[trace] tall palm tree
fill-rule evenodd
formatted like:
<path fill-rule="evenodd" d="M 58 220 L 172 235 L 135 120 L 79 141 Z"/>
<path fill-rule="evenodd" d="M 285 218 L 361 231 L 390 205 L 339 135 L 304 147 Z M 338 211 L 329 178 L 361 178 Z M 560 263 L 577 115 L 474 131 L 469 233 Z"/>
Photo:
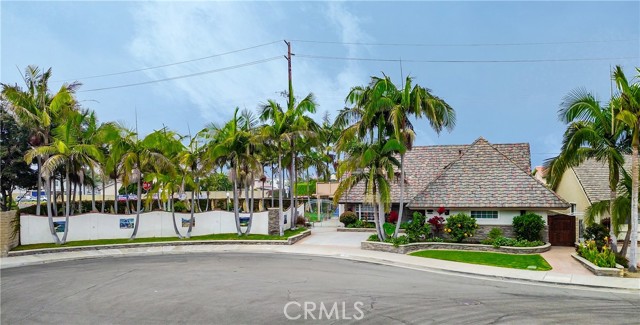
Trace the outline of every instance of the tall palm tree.
<path fill-rule="evenodd" d="M 25 154 L 25 160 L 30 161 L 39 155 L 46 155 L 50 157 L 43 163 L 43 169 L 48 175 L 58 167 L 64 165 L 67 185 L 67 196 L 65 212 L 65 229 L 61 243 L 65 245 L 69 227 L 70 203 L 71 190 L 70 177 L 70 172 L 74 164 L 80 162 L 94 164 L 100 158 L 101 154 L 97 147 L 91 144 L 84 144 L 79 142 L 80 128 L 84 116 L 76 112 L 70 112 L 63 123 L 56 127 L 53 131 L 53 144 L 32 149 Z"/>
<path fill-rule="evenodd" d="M 255 141 L 252 135 L 248 130 L 244 129 L 240 116 L 238 114 L 239 109 L 236 108 L 232 119 L 221 128 L 218 128 L 215 136 L 217 140 L 213 141 L 209 150 L 210 160 L 215 161 L 219 159 L 223 159 L 230 165 L 230 173 L 233 183 L 234 207 L 236 226 L 238 236 L 242 235 L 242 231 L 239 218 L 239 201 L 238 197 L 239 183 L 239 170 L 241 165 L 245 164 L 252 169 L 259 169 L 260 163 L 253 155 L 247 153 L 247 148 Z"/>
<path fill-rule="evenodd" d="M 2 96 L 9 103 L 8 107 L 17 118 L 17 122 L 31 129 L 31 134 L 29 142 L 32 148 L 49 145 L 51 136 L 51 130 L 56 121 L 58 115 L 61 111 L 74 103 L 73 94 L 81 84 L 76 82 L 69 84 L 64 83 L 55 94 L 50 94 L 48 83 L 52 73 L 50 68 L 42 72 L 37 66 L 30 65 L 25 70 L 23 77 L 26 86 L 26 90 L 17 85 L 2 84 Z M 42 187 L 42 176 L 50 183 L 45 185 L 51 187 L 50 175 L 42 175 L 41 170 L 42 162 L 48 157 L 36 157 L 38 173 L 36 203 L 36 215 L 41 215 L 41 200 L 40 195 Z M 47 202 L 51 202 L 50 188 L 47 195 Z"/>
<path fill-rule="evenodd" d="M 190 177 L 193 182 L 193 188 L 191 200 L 190 219 L 189 226 L 186 234 L 186 238 L 190 238 L 194 222 L 194 210 L 196 203 L 195 198 L 198 197 L 198 201 L 199 203 L 200 181 L 211 168 L 207 159 L 206 151 L 207 147 L 201 144 L 201 135 L 207 130 L 203 130 L 194 137 L 191 137 L 189 144 L 179 155 L 179 163 L 187 168 L 191 174 Z"/>
<path fill-rule="evenodd" d="M 617 198 L 617 189 L 624 162 L 624 154 L 628 153 L 630 142 L 628 128 L 614 118 L 618 108 L 612 102 L 603 107 L 594 95 L 582 89 L 578 89 L 571 92 L 564 98 L 559 111 L 559 117 L 561 121 L 568 124 L 567 129 L 563 137 L 561 152 L 558 156 L 547 161 L 546 165 L 549 184 L 555 189 L 567 168 L 579 165 L 587 159 L 594 159 L 601 162 L 606 162 L 609 170 L 609 176 L 610 202 Z M 611 218 L 610 237 L 612 241 L 612 250 L 617 253 L 617 241 L 616 236 L 619 223 L 623 223 L 626 219 L 618 220 L 610 210 Z"/>
<path fill-rule="evenodd" d="M 171 163 L 168 158 L 164 156 L 158 148 L 154 146 L 155 141 L 154 137 L 162 131 L 155 131 L 140 141 L 136 134 L 132 132 L 129 137 L 124 139 L 127 144 L 127 150 L 122 157 L 122 164 L 124 172 L 124 183 L 128 183 L 131 181 L 136 181 L 137 185 L 136 212 L 136 218 L 133 231 L 130 240 L 135 239 L 139 228 L 139 219 L 142 209 L 141 202 L 143 174 L 148 171 L 153 171 L 154 167 L 167 168 L 171 168 Z"/>
<path fill-rule="evenodd" d="M 619 106 L 616 118 L 625 124 L 631 130 L 632 166 L 631 224 L 631 234 L 630 238 L 631 244 L 630 248 L 629 269 L 632 272 L 637 272 L 638 220 L 638 193 L 640 172 L 638 164 L 638 154 L 640 147 L 640 80 L 640 68 L 636 69 L 638 73 L 635 83 L 629 83 L 620 66 L 616 66 L 613 75 L 618 92 L 614 99 L 615 105 Z"/>

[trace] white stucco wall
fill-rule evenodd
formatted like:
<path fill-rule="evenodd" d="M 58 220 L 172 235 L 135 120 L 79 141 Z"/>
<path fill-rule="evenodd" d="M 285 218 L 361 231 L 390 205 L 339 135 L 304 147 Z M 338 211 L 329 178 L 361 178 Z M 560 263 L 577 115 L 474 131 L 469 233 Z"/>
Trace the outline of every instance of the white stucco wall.
<path fill-rule="evenodd" d="M 119 215 L 96 213 L 88 213 L 69 217 L 69 226 L 67 241 L 106 239 L 129 238 L 134 229 L 120 229 L 120 219 L 135 219 L 135 214 L 129 215 Z M 236 232 L 234 213 L 225 211 L 211 211 L 195 214 L 195 225 L 192 230 L 192 236 L 198 236 L 211 234 L 232 233 Z M 137 238 L 166 237 L 172 237 L 176 236 L 174 231 L 171 212 L 153 211 L 140 214 L 140 221 Z M 20 219 L 21 223 L 20 236 L 21 244 L 50 243 L 52 240 L 49 229 L 47 216 L 21 215 Z M 251 234 L 268 234 L 268 212 L 254 212 Z M 182 227 L 182 219 L 190 219 L 190 213 L 175 213 L 175 221 L 181 234 L 185 235 L 188 227 Z M 292 211 L 288 210 L 284 212 L 289 217 L 284 229 L 290 229 L 292 225 L 290 217 Z M 54 222 L 64 221 L 65 217 L 54 217 Z M 298 211 L 301 216 L 304 212 L 304 206 L 299 206 Z M 248 217 L 249 214 L 240 213 L 241 217 Z M 60 237 L 64 233 L 58 232 Z"/>

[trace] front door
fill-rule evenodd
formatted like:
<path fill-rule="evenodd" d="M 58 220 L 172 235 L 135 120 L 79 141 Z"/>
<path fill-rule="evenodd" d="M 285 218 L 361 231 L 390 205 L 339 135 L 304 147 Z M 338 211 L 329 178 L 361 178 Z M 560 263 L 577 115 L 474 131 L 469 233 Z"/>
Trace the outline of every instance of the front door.
<path fill-rule="evenodd" d="M 575 217 L 566 215 L 554 215 L 548 217 L 549 227 L 549 241 L 551 245 L 558 246 L 575 246 Z"/>

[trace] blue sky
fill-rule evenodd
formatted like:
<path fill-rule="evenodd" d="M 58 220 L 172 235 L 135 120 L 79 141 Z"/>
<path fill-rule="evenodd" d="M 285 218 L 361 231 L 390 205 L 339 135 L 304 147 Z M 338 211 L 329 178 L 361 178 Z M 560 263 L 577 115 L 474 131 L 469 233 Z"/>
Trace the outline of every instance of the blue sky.
<path fill-rule="evenodd" d="M 184 134 L 197 131 L 209 123 L 222 123 L 230 117 L 235 107 L 254 109 L 268 98 L 284 101 L 278 94 L 287 88 L 287 72 L 284 58 L 245 67 L 170 81 L 99 91 L 89 90 L 155 80 L 224 68 L 284 55 L 287 49 L 282 39 L 293 40 L 293 75 L 295 94 L 300 97 L 314 91 L 319 103 L 317 118 L 327 111 L 333 116 L 344 105 L 344 98 L 352 86 L 366 84 L 370 76 L 385 73 L 400 84 L 400 62 L 313 59 L 302 55 L 360 58 L 403 59 L 402 72 L 447 101 L 458 113 L 458 124 L 453 132 L 436 135 L 423 120 L 416 122 L 417 144 L 467 144 L 482 136 L 493 143 L 530 142 L 534 166 L 558 152 L 564 127 L 557 119 L 557 109 L 564 95 L 575 88 L 584 87 L 606 100 L 610 91 L 609 67 L 619 63 L 631 77 L 640 62 L 640 2 L 248 2 L 23 2 L 1 1 L 1 47 L 0 82 L 21 84 L 20 71 L 30 64 L 53 68 L 52 88 L 58 88 L 63 80 L 76 79 L 84 83 L 77 96 L 84 105 L 96 111 L 101 121 L 119 121 L 134 127 L 136 110 L 140 132 L 144 134 L 165 125 Z M 155 66 L 209 56 L 271 42 L 275 43 L 249 50 L 168 67 L 99 78 L 82 78 Z M 627 58 L 589 61 L 479 63 L 409 62 L 423 60 L 489 60 L 590 59 L 595 58 Z M 343 43 L 418 44 L 423 46 L 391 45 L 357 45 Z M 313 43 L 305 41 L 334 41 L 340 44 Z"/>

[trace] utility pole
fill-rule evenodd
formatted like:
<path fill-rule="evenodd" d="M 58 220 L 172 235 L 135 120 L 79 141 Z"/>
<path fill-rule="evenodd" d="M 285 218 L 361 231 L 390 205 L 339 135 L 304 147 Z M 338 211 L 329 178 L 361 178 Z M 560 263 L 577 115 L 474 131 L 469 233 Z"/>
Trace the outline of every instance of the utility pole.
<path fill-rule="evenodd" d="M 293 97 L 292 76 L 292 69 L 291 65 L 292 61 L 292 55 L 295 55 L 291 53 L 291 42 L 284 40 L 284 41 L 287 46 L 287 56 L 285 56 L 288 62 L 288 76 L 289 96 L 289 105 L 292 106 L 293 104 Z"/>

